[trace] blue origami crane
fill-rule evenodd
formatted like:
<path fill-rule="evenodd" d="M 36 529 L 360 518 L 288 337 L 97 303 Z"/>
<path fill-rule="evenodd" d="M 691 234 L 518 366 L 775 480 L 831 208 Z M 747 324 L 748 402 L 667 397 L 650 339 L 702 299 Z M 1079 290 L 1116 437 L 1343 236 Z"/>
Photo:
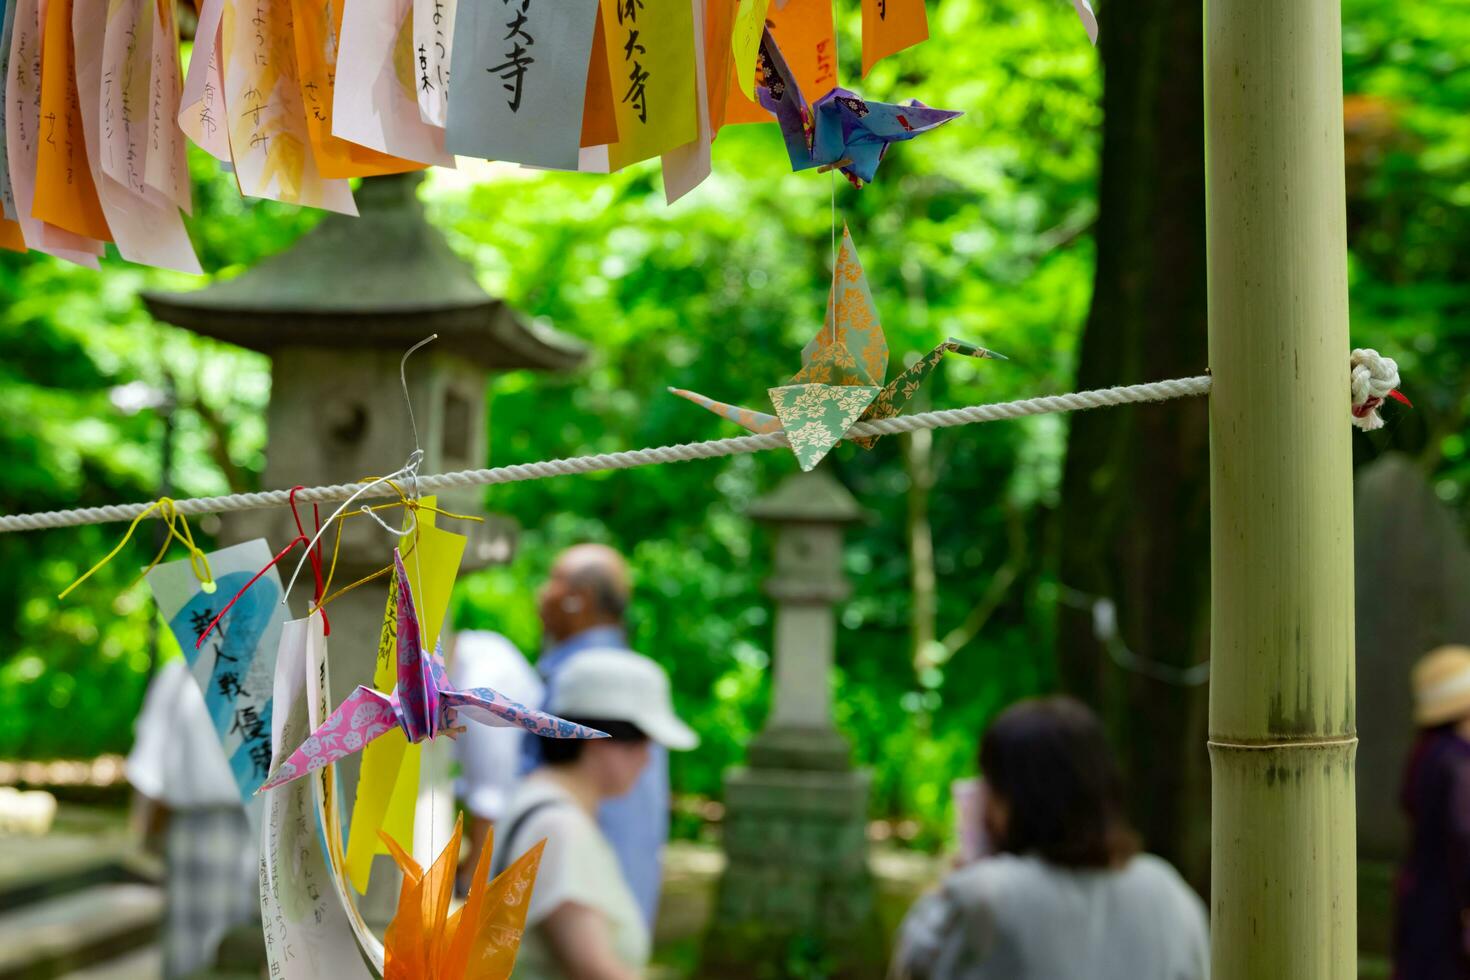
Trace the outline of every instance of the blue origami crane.
<path fill-rule="evenodd" d="M 932 108 L 914 100 L 899 105 L 867 101 L 853 91 L 835 87 L 809 107 L 793 75 L 768 28 L 759 47 L 759 64 L 762 81 L 757 92 L 761 104 L 776 115 L 794 171 L 816 167 L 841 170 L 856 187 L 873 180 L 877 168 L 892 143 L 912 139 L 964 114 L 960 112 Z"/>

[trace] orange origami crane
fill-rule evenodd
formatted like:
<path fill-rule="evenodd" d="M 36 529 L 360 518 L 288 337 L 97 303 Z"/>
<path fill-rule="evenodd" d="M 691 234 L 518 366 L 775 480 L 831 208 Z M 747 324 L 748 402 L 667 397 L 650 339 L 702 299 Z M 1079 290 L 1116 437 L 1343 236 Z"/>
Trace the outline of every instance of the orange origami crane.
<path fill-rule="evenodd" d="M 506 980 L 513 969 L 525 925 L 529 902 L 545 842 L 541 840 L 494 879 L 488 882 L 493 841 L 486 841 L 466 903 L 451 915 L 450 908 L 462 830 L 462 818 L 456 824 L 452 838 L 426 873 L 389 835 L 379 832 L 404 875 L 397 913 L 385 933 L 384 980 Z"/>

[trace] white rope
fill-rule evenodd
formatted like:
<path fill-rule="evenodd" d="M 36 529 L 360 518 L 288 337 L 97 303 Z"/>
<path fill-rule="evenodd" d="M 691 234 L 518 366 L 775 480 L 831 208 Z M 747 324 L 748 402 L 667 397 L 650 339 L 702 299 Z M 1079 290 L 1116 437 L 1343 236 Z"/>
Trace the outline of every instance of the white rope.
<path fill-rule="evenodd" d="M 1372 431 L 1382 427 L 1385 423 L 1378 411 L 1384 400 L 1400 385 L 1400 378 L 1396 362 L 1372 349 L 1354 349 L 1351 353 L 1351 394 L 1353 409 L 1352 424 L 1365 431 Z"/>
<path fill-rule="evenodd" d="M 1129 404 L 1161 401 L 1206 395 L 1212 386 L 1209 375 L 974 406 L 857 423 L 848 430 L 848 437 L 885 435 Z M 419 492 L 426 495 L 453 489 L 508 483 L 758 452 L 787 446 L 784 432 L 699 442 L 418 477 Z M 150 502 L 28 514 L 0 516 L 0 533 L 67 527 L 134 520 L 149 506 Z M 186 515 L 235 512 L 289 505 L 289 489 L 175 501 L 177 512 Z M 381 485 L 365 492 L 362 482 L 302 489 L 295 494 L 298 502 L 334 503 L 355 497 L 374 498 L 395 496 L 393 489 Z"/>

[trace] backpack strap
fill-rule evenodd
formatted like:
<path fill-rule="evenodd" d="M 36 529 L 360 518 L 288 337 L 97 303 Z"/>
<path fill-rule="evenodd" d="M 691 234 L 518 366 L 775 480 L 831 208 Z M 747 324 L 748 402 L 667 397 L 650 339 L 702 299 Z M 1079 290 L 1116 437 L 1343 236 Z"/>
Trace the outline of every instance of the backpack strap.
<path fill-rule="evenodd" d="M 511 862 L 515 853 L 514 842 L 517 834 L 534 815 L 549 808 L 567 805 L 565 800 L 552 798 L 539 801 L 526 808 L 511 822 L 502 839 L 497 840 L 496 850 L 492 860 L 491 879 L 504 872 Z M 497 832 L 496 837 L 501 838 Z"/>

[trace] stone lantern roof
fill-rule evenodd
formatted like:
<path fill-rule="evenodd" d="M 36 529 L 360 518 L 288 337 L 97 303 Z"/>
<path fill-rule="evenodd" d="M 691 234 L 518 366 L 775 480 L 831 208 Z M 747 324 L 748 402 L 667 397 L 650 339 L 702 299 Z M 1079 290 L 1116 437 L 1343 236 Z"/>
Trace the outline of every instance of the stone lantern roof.
<path fill-rule="evenodd" d="M 264 353 L 287 347 L 406 349 L 430 334 L 439 333 L 436 350 L 461 356 L 487 371 L 519 369 L 566 372 L 580 364 L 587 352 L 579 342 L 554 330 L 527 322 L 501 300 L 491 297 L 478 284 L 470 267 L 452 252 L 441 233 L 427 222 L 416 192 L 422 173 L 364 179 L 356 194 L 361 216 L 329 214 L 290 248 L 263 261 L 237 277 L 190 292 L 143 294 L 144 303 L 155 318 L 210 337 Z"/>
<path fill-rule="evenodd" d="M 824 470 L 793 474 L 786 478 L 771 492 L 751 503 L 746 513 L 754 519 L 770 523 L 852 524 L 867 520 L 868 514 L 844 486 Z"/>

